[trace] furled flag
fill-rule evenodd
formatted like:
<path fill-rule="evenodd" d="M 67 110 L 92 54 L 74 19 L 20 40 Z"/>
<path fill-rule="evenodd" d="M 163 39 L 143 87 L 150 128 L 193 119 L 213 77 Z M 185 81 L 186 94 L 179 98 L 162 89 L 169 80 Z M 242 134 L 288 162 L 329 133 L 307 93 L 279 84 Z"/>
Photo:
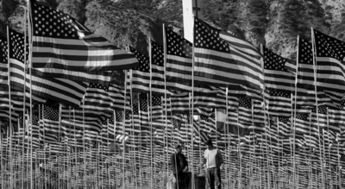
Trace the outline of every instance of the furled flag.
<path fill-rule="evenodd" d="M 340 102 L 343 97 L 345 93 L 345 73 L 344 69 L 345 47 L 345 42 L 341 41 L 337 39 L 320 32 L 321 31 L 313 30 L 314 38 L 315 42 L 317 67 L 317 80 L 318 84 L 326 94 L 331 95 L 333 100 Z"/>
<path fill-rule="evenodd" d="M 14 31 L 10 29 L 9 34 L 9 43 L 10 48 L 9 52 L 10 62 L 11 86 L 19 91 L 23 91 L 24 83 L 26 83 L 26 89 L 31 89 L 34 96 L 42 97 L 43 98 L 65 103 L 69 105 L 78 106 L 84 94 L 86 87 L 86 83 L 80 82 L 76 82 L 71 80 L 60 78 L 54 78 L 43 76 L 42 72 L 35 69 L 31 67 L 31 75 L 25 73 L 26 68 L 24 62 L 25 62 L 24 53 L 24 35 Z M 29 83 L 31 78 L 31 84 Z"/>
<path fill-rule="evenodd" d="M 71 78 L 97 82 L 101 81 L 108 82 L 111 80 L 111 72 L 115 70 L 132 68 L 138 63 L 133 55 L 123 50 L 119 49 L 102 37 L 92 33 L 85 27 L 66 14 L 35 2 L 32 2 L 31 6 L 33 33 L 32 42 L 33 40 L 32 57 L 32 61 L 33 67 L 38 68 L 44 73 L 48 73 L 52 76 L 67 78 Z"/>
<path fill-rule="evenodd" d="M 240 50 L 232 47 L 230 43 L 220 38 L 220 31 L 210 26 L 201 20 L 195 18 L 194 31 L 195 72 L 195 81 L 211 85 L 241 85 L 253 88 L 259 91 L 262 91 L 264 87 L 262 67 L 260 63 L 260 57 L 254 57 L 247 54 L 244 50 L 253 50 L 245 48 Z"/>

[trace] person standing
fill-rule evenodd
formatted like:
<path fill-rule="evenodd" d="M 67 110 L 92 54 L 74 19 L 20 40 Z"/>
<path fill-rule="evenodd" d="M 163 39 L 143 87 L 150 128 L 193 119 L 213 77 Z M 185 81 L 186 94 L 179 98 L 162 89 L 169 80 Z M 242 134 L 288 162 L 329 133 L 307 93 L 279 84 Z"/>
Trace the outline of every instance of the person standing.
<path fill-rule="evenodd" d="M 187 189 L 188 185 L 188 176 L 186 173 L 188 169 L 188 163 L 186 158 L 182 153 L 182 146 L 179 144 L 178 144 L 175 149 L 175 153 L 172 154 L 170 158 L 170 163 L 171 169 L 173 173 L 176 180 L 176 189 Z"/>
<path fill-rule="evenodd" d="M 221 177 L 220 170 L 223 163 L 222 155 L 220 151 L 220 150 L 213 146 L 213 144 L 211 139 L 210 139 L 206 142 L 207 148 L 204 152 L 204 162 L 206 170 L 206 189 L 215 189 L 221 189 Z"/>

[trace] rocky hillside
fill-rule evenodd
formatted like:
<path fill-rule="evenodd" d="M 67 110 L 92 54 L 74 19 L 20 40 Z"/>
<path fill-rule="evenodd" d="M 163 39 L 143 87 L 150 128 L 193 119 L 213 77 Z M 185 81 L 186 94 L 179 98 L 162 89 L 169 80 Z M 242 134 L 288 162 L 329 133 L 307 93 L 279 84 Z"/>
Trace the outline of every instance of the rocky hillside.
<path fill-rule="evenodd" d="M 197 0 L 200 7 L 198 16 L 215 26 L 232 32 L 245 38 L 257 46 L 264 44 L 269 48 L 285 57 L 292 58 L 295 56 L 295 50 L 296 36 L 300 35 L 306 38 L 310 38 L 310 27 L 316 28 L 339 38 L 345 40 L 344 30 L 345 28 L 345 1 L 341 0 L 222 0 Z M 162 42 L 162 23 L 173 26 L 182 32 L 183 28 L 182 5 L 182 0 L 39 0 L 50 5 L 71 15 L 95 32 L 100 34 L 112 41 L 117 45 L 121 47 L 132 45 L 142 50 L 146 50 L 146 40 L 149 36 L 156 41 Z M 6 22 L 12 28 L 22 31 L 24 25 L 23 23 L 24 13 L 26 9 L 25 0 L 0 0 L 1 4 L 0 26 L 0 33 L 4 34 Z"/>

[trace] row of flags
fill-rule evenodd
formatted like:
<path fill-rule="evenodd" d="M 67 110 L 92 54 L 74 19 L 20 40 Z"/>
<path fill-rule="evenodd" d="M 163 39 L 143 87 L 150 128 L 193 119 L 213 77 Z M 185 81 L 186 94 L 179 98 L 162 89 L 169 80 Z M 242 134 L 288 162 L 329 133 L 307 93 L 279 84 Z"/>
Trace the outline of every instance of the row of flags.
<path fill-rule="evenodd" d="M 298 48 L 297 65 L 264 47 L 260 52 L 251 44 L 228 33 L 221 31 L 195 17 L 194 45 L 168 27 L 164 27 L 164 46 L 150 40 L 149 56 L 130 47 L 131 53 L 118 49 L 102 37 L 97 36 L 66 14 L 35 2 L 31 2 L 32 24 L 32 37 L 9 29 L 7 39 L 1 39 L 0 67 L 1 103 L 0 115 L 4 118 L 23 115 L 31 100 L 35 104 L 56 102 L 74 106 L 74 114 L 81 119 L 76 124 L 89 125 L 99 132 L 100 125 L 111 117 L 114 110 L 118 110 L 133 109 L 136 100 L 135 95 L 148 94 L 148 106 L 149 117 L 160 119 L 160 124 L 166 123 L 165 119 L 170 119 L 176 115 L 190 115 L 191 110 L 195 109 L 193 113 L 208 117 L 213 116 L 217 109 L 236 111 L 238 125 L 243 128 L 248 127 L 264 128 L 267 121 L 263 119 L 266 113 L 274 117 L 298 117 L 297 113 L 293 114 L 294 108 L 299 113 L 312 112 L 315 106 L 327 106 L 329 110 L 341 112 L 343 89 L 342 48 L 343 42 L 312 29 L 313 44 L 304 39 L 298 39 Z M 124 87 L 110 83 L 112 72 L 121 69 L 131 69 L 126 72 Z M 198 133 L 200 127 L 196 126 L 195 129 Z M 132 110 L 133 114 L 138 115 Z"/>

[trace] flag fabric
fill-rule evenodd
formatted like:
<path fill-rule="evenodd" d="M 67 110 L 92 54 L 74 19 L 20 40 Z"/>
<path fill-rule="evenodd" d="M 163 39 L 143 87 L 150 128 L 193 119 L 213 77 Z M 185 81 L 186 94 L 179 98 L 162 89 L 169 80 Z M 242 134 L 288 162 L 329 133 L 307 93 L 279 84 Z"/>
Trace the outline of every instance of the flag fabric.
<path fill-rule="evenodd" d="M 293 75 L 289 72 L 285 66 L 288 61 L 289 63 L 289 60 L 280 56 L 279 55 L 264 47 L 263 50 L 263 54 L 264 60 L 263 58 L 264 66 L 264 76 L 265 88 L 285 90 L 288 91 L 294 91 L 294 79 Z"/>
<path fill-rule="evenodd" d="M 278 89 L 266 89 L 265 92 L 265 99 L 268 111 L 271 116 L 282 116 L 289 117 L 291 116 L 292 106 L 291 91 L 282 90 Z"/>
<path fill-rule="evenodd" d="M 12 120 L 14 121 L 19 118 L 19 115 L 23 113 L 24 95 L 26 99 L 26 107 L 30 106 L 29 96 L 30 97 L 29 89 L 28 87 L 25 93 L 23 89 L 19 91 L 11 88 L 11 91 L 9 91 L 9 83 L 10 75 L 7 56 L 8 56 L 8 46 L 7 39 L 0 38 L 0 117 L 7 119 L 9 118 L 9 106 L 11 103 L 11 112 Z M 44 103 L 46 100 L 36 95 L 31 96 L 33 103 Z M 15 52 L 19 58 L 23 52 L 22 53 L 21 49 L 15 46 L 10 52 L 15 51 Z M 21 82 L 24 83 L 24 81 Z"/>
<path fill-rule="evenodd" d="M 291 93 L 294 92 L 294 81 L 295 79 L 291 72 L 289 72 L 285 66 L 289 60 L 278 55 L 274 53 L 270 50 L 264 47 L 263 49 L 264 65 L 264 72 L 265 90 L 264 94 L 269 113 L 274 116 L 283 116 L 290 117 L 292 108 L 291 97 Z"/>
<path fill-rule="evenodd" d="M 199 114 L 206 116 L 210 116 L 214 111 L 215 108 L 220 108 L 225 109 L 226 103 L 225 95 L 221 95 L 220 92 L 223 89 L 217 88 L 208 88 L 204 87 L 206 88 L 195 88 L 193 98 L 193 100 L 191 99 L 192 97 L 191 93 L 184 92 L 184 93 L 173 94 L 169 96 L 171 100 L 171 102 L 172 112 L 181 114 L 182 113 L 188 113 L 190 112 L 192 107 L 190 103 L 194 103 L 194 113 Z"/>
<path fill-rule="evenodd" d="M 118 85 L 114 84 L 110 84 L 108 91 L 108 93 L 112 101 L 112 108 L 122 110 L 131 108 L 130 107 L 130 101 L 131 95 L 129 90 L 128 89 L 127 87 L 126 91 L 123 86 Z"/>
<path fill-rule="evenodd" d="M 137 59 L 139 63 L 138 63 L 137 67 L 135 67 L 127 74 L 130 74 L 130 85 L 129 85 L 132 89 L 134 91 L 149 91 L 150 79 L 150 64 L 149 57 L 132 47 L 130 47 L 130 51 L 134 54 Z"/>
<path fill-rule="evenodd" d="M 263 83 L 263 75 L 260 56 L 253 56 L 247 53 L 247 51 L 253 52 L 253 48 L 243 47 L 244 46 L 234 48 L 229 42 L 220 38 L 220 31 L 210 26 L 201 20 L 195 18 L 194 33 L 195 71 L 194 69 L 195 77 L 195 81 L 212 85 L 242 85 L 253 88 L 260 91 L 264 88 Z"/>
<path fill-rule="evenodd" d="M 298 43 L 298 60 L 297 93 L 297 106 L 301 107 L 302 106 L 315 106 L 315 87 L 314 74 L 313 55 L 312 44 L 307 40 L 303 38 L 299 38 Z M 317 75 L 317 96 L 319 105 L 326 105 L 336 107 L 338 102 L 337 97 L 333 98 L 333 96 L 326 93 L 321 87 L 318 81 L 321 76 Z"/>
<path fill-rule="evenodd" d="M 33 38 L 32 39 L 33 43 L 32 52 L 32 67 L 39 69 L 43 73 L 51 76 L 90 81 L 97 82 L 110 82 L 111 78 L 111 72 L 120 69 L 128 69 L 133 67 L 138 63 L 133 55 L 116 47 L 102 37 L 92 33 L 85 27 L 66 14 L 35 2 L 32 2 L 31 5 Z"/>
<path fill-rule="evenodd" d="M 8 90 L 8 77 L 7 54 L 7 40 L 3 38 L 0 38 L 0 94 L 6 90 Z"/>
<path fill-rule="evenodd" d="M 152 46 L 151 51 L 151 55 L 152 67 L 151 69 L 150 62 L 150 58 L 142 53 L 131 47 L 130 48 L 131 52 L 133 52 L 139 62 L 138 66 L 133 69 L 129 74 L 131 75 L 129 83 L 133 91 L 149 93 L 150 89 L 150 82 L 151 84 L 151 89 L 152 93 L 157 94 L 164 94 L 165 90 L 164 81 L 164 59 L 163 50 L 161 46 L 154 42 L 151 42 Z"/>
<path fill-rule="evenodd" d="M 153 93 L 157 93 L 164 94 L 165 92 L 164 65 L 164 53 L 163 46 L 162 46 L 157 43 L 153 41 L 151 41 L 151 58 L 152 66 L 151 71 L 152 69 L 151 76 L 151 89 Z"/>
<path fill-rule="evenodd" d="M 82 108 L 90 112 L 94 112 L 99 115 L 104 117 L 104 119 L 109 117 L 112 115 L 113 111 L 113 100 L 109 94 L 109 86 L 100 84 L 98 83 L 90 83 L 86 90 L 85 95 L 84 93 Z"/>
<path fill-rule="evenodd" d="M 167 87 L 173 90 L 187 91 L 191 91 L 192 83 L 192 44 L 181 36 L 173 31 L 167 27 L 165 31 L 166 31 L 166 71 Z"/>
<path fill-rule="evenodd" d="M 49 105 L 43 105 L 42 111 L 43 116 L 42 117 L 38 122 L 39 126 L 42 127 L 43 127 L 43 131 L 42 136 L 45 143 L 52 143 L 56 142 L 61 140 L 60 139 L 59 137 L 61 136 L 59 128 L 60 128 L 59 119 L 59 107 L 60 106 L 51 104 Z"/>
<path fill-rule="evenodd" d="M 317 68 L 317 80 L 318 84 L 322 89 L 325 93 L 332 96 L 333 100 L 337 100 L 337 102 L 340 102 L 345 92 L 345 71 L 344 67 L 345 49 L 345 42 L 339 40 L 314 29 L 313 31 L 314 37 L 316 54 Z"/>
<path fill-rule="evenodd" d="M 26 89 L 31 89 L 34 96 L 57 101 L 75 106 L 79 106 L 82 98 L 86 89 L 86 83 L 73 81 L 68 79 L 58 78 L 44 77 L 41 72 L 31 67 L 31 75 L 29 75 L 28 71 L 25 66 L 24 49 L 24 35 L 15 31 L 10 30 L 9 35 L 9 43 L 10 48 L 9 53 L 10 61 L 10 65 L 11 87 L 19 91 L 23 91 L 24 87 L 24 82 L 26 85 Z M 29 83 L 31 78 L 31 84 Z"/>

